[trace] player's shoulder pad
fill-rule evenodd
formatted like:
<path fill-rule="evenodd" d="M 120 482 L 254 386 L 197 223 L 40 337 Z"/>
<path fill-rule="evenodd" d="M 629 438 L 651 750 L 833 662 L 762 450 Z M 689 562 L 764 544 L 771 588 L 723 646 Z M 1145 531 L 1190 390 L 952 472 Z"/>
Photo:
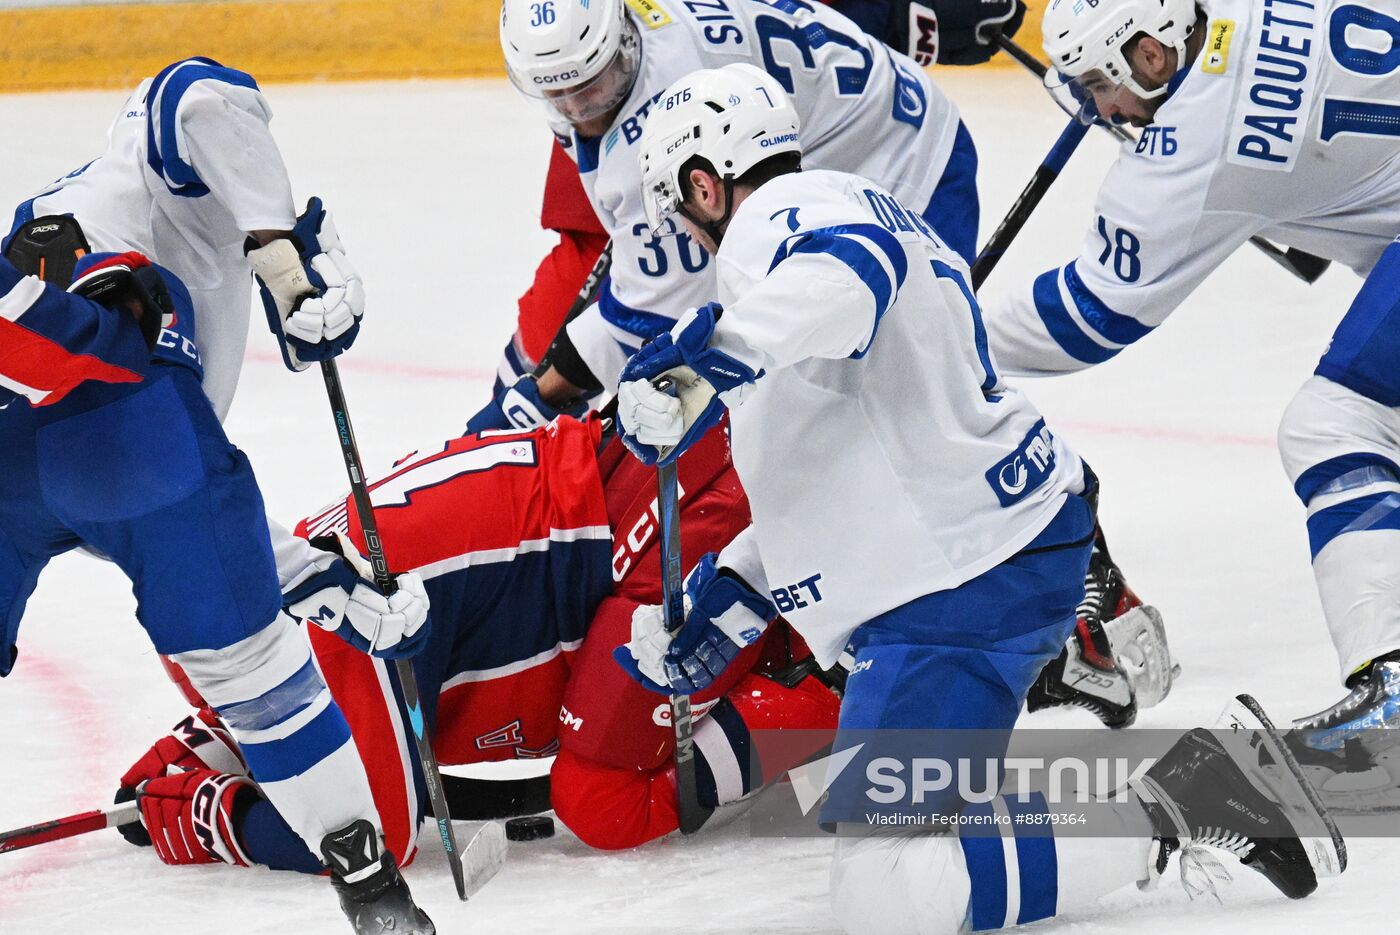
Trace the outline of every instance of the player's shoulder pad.
<path fill-rule="evenodd" d="M 871 205 L 872 197 L 878 206 L 895 200 L 872 182 L 852 174 L 823 170 L 810 170 L 773 179 L 751 194 L 743 207 L 743 224 L 732 226 L 726 234 L 726 247 L 734 239 L 743 243 L 742 254 L 759 256 L 770 269 L 791 252 L 794 242 L 822 232 L 834 234 L 854 233 L 873 224 L 885 227 L 899 240 L 901 228 L 890 221 L 887 211 L 878 215 Z M 907 225 L 913 237 L 920 236 L 911 224 Z"/>
<path fill-rule="evenodd" d="M 208 57 L 193 57 L 172 63 L 161 70 L 151 82 L 146 97 L 147 137 L 147 163 L 154 172 L 163 179 L 172 193 L 187 197 L 200 197 L 210 191 L 187 161 L 188 154 L 180 150 L 178 128 L 182 103 L 191 87 L 200 82 L 213 81 L 258 92 L 259 88 L 253 76 L 236 69 L 226 67 Z"/>

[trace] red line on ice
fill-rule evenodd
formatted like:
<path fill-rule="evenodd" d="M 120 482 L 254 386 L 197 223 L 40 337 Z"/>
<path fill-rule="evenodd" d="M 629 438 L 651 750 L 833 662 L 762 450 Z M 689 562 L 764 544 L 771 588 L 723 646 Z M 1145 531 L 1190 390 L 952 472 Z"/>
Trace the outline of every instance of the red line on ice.
<path fill-rule="evenodd" d="M 1130 425 L 1060 419 L 1054 424 L 1071 433 L 1127 436 L 1200 445 L 1232 447 L 1264 447 L 1272 449 L 1276 445 L 1274 437 L 1239 433 L 1202 431 L 1164 426 Z M 404 361 L 393 361 L 356 356 L 353 352 L 344 357 L 343 368 L 347 371 L 389 375 L 421 380 L 444 380 L 491 383 L 498 375 L 493 371 L 476 368 L 462 368 L 427 366 Z M 245 355 L 245 361 L 262 365 L 282 365 L 280 356 L 271 352 L 252 350 Z"/>
<path fill-rule="evenodd" d="M 21 664 L 26 676 L 37 679 L 43 686 L 42 690 L 52 710 L 62 710 L 63 714 L 53 726 L 67 733 L 73 748 L 79 752 L 100 750 L 110 745 L 113 736 L 103 727 L 109 723 L 108 713 L 86 686 L 61 664 L 26 648 Z M 42 845 L 20 859 L 26 865 L 15 872 L 6 872 L 5 879 L 16 894 L 29 888 L 32 878 L 40 874 L 68 868 L 88 861 L 82 850 L 91 843 L 87 841 L 71 840 Z M 117 776 L 102 778 L 96 776 L 85 766 L 81 765 L 67 771 L 82 778 L 77 791 L 80 797 L 64 809 L 66 814 L 106 807 L 117 786 Z M 59 816 L 33 816 L 33 823 Z"/>

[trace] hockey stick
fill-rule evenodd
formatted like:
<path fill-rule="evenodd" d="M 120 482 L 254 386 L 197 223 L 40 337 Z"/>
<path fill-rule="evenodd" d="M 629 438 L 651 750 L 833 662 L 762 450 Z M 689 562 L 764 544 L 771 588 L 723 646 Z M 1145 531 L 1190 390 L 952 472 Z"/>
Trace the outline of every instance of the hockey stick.
<path fill-rule="evenodd" d="M 417 681 L 410 660 L 398 659 L 395 664 L 413 732 L 431 807 L 453 876 L 459 898 L 464 901 L 499 870 L 504 861 L 505 841 L 500 825 L 487 824 L 467 845 L 466 853 L 471 872 L 464 867 L 464 854 L 458 848 L 439 768 L 426 728 Z M 335 421 L 357 514 L 377 586 L 387 596 L 398 589 L 386 561 L 335 359 L 321 361 L 321 368 Z"/>
<path fill-rule="evenodd" d="M 1290 273 L 1305 283 L 1312 284 L 1322 275 L 1331 264 L 1330 260 L 1293 248 L 1283 249 L 1260 235 L 1250 237 L 1249 242 L 1268 256 Z M 999 47 L 1043 82 L 1048 72 L 1048 67 L 1007 36 L 997 32 L 994 39 Z M 1122 127 L 1103 121 L 1093 121 L 1123 142 L 1136 142 L 1136 138 Z"/>
<path fill-rule="evenodd" d="M 658 542 L 661 561 L 663 609 L 667 632 L 674 633 L 685 623 L 684 596 L 679 519 L 677 466 L 673 462 L 657 468 L 659 537 Z M 705 823 L 709 814 L 698 801 L 697 765 L 694 758 L 693 726 L 689 696 L 673 690 L 669 698 L 670 712 L 676 747 L 674 756 L 679 829 L 683 835 L 693 834 Z M 657 386 L 674 395 L 676 387 L 667 380 Z"/>
<path fill-rule="evenodd" d="M 1089 126 L 1076 118 L 1071 119 L 989 240 L 979 253 L 971 269 L 972 290 L 977 291 L 1000 260 L 1002 256 L 1064 167 L 1069 157 L 1087 133 Z"/>
<path fill-rule="evenodd" d="M 110 810 L 93 810 L 9 831 L 0 832 L 0 853 L 23 849 L 109 828 L 128 824 L 139 820 L 139 809 L 136 803 L 132 802 Z"/>

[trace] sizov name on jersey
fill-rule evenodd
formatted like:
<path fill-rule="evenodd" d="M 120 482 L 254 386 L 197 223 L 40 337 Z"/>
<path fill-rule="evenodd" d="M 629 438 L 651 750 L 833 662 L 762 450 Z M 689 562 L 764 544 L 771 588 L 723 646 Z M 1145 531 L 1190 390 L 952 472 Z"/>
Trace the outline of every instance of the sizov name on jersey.
<path fill-rule="evenodd" d="M 987 470 L 985 477 L 1002 507 L 1009 507 L 1023 500 L 1041 486 L 1053 474 L 1056 464 L 1053 436 L 1042 418 L 1033 426 L 1014 451 Z"/>

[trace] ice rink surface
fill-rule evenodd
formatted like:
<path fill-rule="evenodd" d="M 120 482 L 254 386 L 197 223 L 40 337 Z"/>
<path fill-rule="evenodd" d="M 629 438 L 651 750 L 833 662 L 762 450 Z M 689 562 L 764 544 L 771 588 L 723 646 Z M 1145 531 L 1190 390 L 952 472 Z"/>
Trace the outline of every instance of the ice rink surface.
<path fill-rule="evenodd" d="M 1252 691 L 1279 722 L 1321 708 L 1340 698 L 1338 675 L 1311 578 L 1303 517 L 1273 450 L 1275 426 L 1286 402 L 1309 373 L 1360 280 L 1343 268 L 1306 287 L 1249 247 L 1240 249 L 1157 334 L 1092 372 L 1028 385 L 1051 425 L 1093 464 L 1103 479 L 1102 518 L 1116 557 L 1136 590 L 1163 610 L 1183 676 L 1165 704 L 1140 716 L 1140 726 L 1184 728 L 1212 721 L 1230 694 Z M 512 329 L 517 297 L 552 238 L 537 225 L 549 136 L 538 114 L 520 102 L 505 81 L 271 87 L 274 125 L 299 197 L 324 196 L 370 293 L 366 327 L 342 369 L 367 469 L 374 476 L 400 455 L 453 434 L 486 398 L 498 353 Z M 690 841 L 666 840 L 624 855 L 591 853 L 569 835 L 514 847 L 508 868 L 468 905 L 457 904 L 443 854 L 430 838 L 406 877 L 443 934 L 548 935 L 555 933 L 835 933 L 826 905 L 828 842 L 751 840 L 742 823 Z M 50 565 L 27 611 L 16 672 L 0 684 L 0 829 L 108 804 L 121 772 L 186 711 L 136 624 L 128 585 L 112 567 L 71 555 Z M 107 832 L 0 857 L 0 934 L 187 932 L 226 935 L 346 932 L 326 881 L 258 870 L 167 867 Z M 1121 890 L 1098 907 L 1035 927 L 1080 935 L 1338 931 L 1349 935 L 1393 930 L 1400 843 L 1355 839 L 1350 870 L 1305 901 L 1290 904 L 1254 873 L 1239 868 L 1222 901 L 1189 901 L 1175 879 L 1153 895 Z M 259 314 L 228 432 L 253 459 L 272 515 L 292 522 L 339 495 L 346 484 L 320 379 L 284 370 Z M 982 74 L 943 69 L 935 75 L 960 106 L 980 149 L 984 241 L 1064 124 L 1032 78 L 1018 72 Z M 124 93 L 88 92 L 0 98 L 0 205 L 8 207 L 97 154 Z M 986 287 L 1005 289 L 1071 258 L 1089 225 L 1096 184 L 1116 153 L 1108 135 L 1093 131 Z M 1087 713 L 1057 712 L 1032 719 L 1036 726 L 1088 726 Z"/>

